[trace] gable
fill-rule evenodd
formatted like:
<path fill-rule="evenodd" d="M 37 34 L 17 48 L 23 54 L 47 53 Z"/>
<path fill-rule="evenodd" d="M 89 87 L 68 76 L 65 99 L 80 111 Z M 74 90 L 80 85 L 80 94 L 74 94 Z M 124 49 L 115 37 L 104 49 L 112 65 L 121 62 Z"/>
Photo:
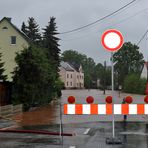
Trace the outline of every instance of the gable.
<path fill-rule="evenodd" d="M 4 18 L 0 21 L 0 32 L 2 36 L 3 34 L 3 38 L 7 35 L 9 35 L 10 37 L 10 35 L 19 37 L 19 38 L 28 44 L 29 44 L 29 38 L 22 32 L 14 25 L 8 20 L 8 19 Z"/>
<path fill-rule="evenodd" d="M 12 71 L 13 73 L 15 66 L 16 68 L 15 56 L 16 58 L 16 53 L 20 52 L 21 51 L 29 46 L 29 42 L 26 36 L 21 33 L 21 31 L 11 23 L 8 19 L 4 18 L 0 21 L 0 53 L 2 53 L 2 62 L 4 62 L 4 66 L 5 70 L 4 74 L 8 76 L 8 81 L 11 81 L 12 79 Z"/>

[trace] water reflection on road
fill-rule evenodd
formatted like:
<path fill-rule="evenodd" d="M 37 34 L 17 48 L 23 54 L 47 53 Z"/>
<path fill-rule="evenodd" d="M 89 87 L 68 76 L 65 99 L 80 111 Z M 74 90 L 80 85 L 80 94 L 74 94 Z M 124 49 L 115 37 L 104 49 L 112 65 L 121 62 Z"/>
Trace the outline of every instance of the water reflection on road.
<path fill-rule="evenodd" d="M 106 116 L 74 115 L 63 115 L 62 118 L 64 125 L 64 132 L 76 133 L 76 136 L 70 137 L 64 137 L 64 144 L 63 148 L 68 148 L 72 145 L 74 145 L 78 148 L 99 148 L 111 148 L 111 147 L 118 148 L 148 148 L 148 116 L 128 116 L 128 122 L 126 123 L 123 122 L 123 116 L 116 116 L 116 122 L 115 126 L 116 131 L 116 135 L 121 136 L 124 142 L 122 145 L 111 146 L 105 144 L 105 138 L 112 135 L 112 126 L 111 122 L 112 116 Z M 33 111 L 22 113 L 24 114 L 13 117 L 13 120 L 17 121 L 18 128 L 21 129 L 47 130 L 50 131 L 59 131 L 60 115 L 59 100 L 47 106 L 39 108 Z M 5 133 L 5 134 L 0 133 L 0 142 L 5 146 L 5 140 L 11 143 L 13 143 L 14 147 L 36 147 L 45 148 L 43 147 L 57 148 L 60 141 L 59 137 L 48 136 L 42 135 L 37 135 L 21 134 L 23 135 L 15 134 L 9 134 Z M 76 103 L 86 103 L 85 98 L 88 96 L 92 95 L 95 99 L 94 103 L 105 103 L 104 97 L 112 93 L 108 90 L 106 95 L 103 95 L 103 92 L 98 90 L 64 90 L 61 99 L 62 105 L 67 102 L 67 97 L 70 95 L 74 95 L 76 98 Z M 121 97 L 118 96 L 118 92 L 115 92 L 114 99 L 115 103 L 121 103 L 124 96 L 129 95 L 130 94 L 121 94 Z M 134 103 L 143 103 L 144 96 L 140 95 L 133 95 Z M 83 134 L 89 129 L 91 130 L 87 134 Z"/>
<path fill-rule="evenodd" d="M 33 111 L 25 112 L 23 114 L 15 116 L 13 119 L 16 121 L 17 121 L 19 126 L 25 126 L 40 125 L 45 125 L 57 123 L 59 115 L 58 116 L 59 106 L 57 102 L 55 102 L 51 104 L 44 107 L 39 108 Z"/>
<path fill-rule="evenodd" d="M 24 114 L 15 117 L 14 119 L 17 121 L 19 121 L 19 126 L 39 125 L 55 124 L 60 123 L 60 109 L 59 102 L 61 99 L 62 105 L 67 102 L 67 97 L 70 95 L 72 95 L 76 97 L 76 103 L 86 103 L 86 97 L 91 95 L 92 96 L 95 98 L 94 103 L 105 103 L 105 98 L 107 95 L 111 95 L 111 91 L 106 91 L 106 95 L 103 95 L 103 92 L 99 90 L 66 90 L 62 91 L 62 97 L 58 101 L 51 104 L 45 107 L 42 107 L 33 111 L 22 113 Z M 62 117 L 63 123 L 81 123 L 86 122 L 105 121 L 110 121 L 112 120 L 112 116 L 100 115 L 102 116 L 94 115 L 63 115 Z M 134 115 L 130 116 L 129 114 L 128 119 L 128 121 L 148 121 L 148 116 L 142 115 Z M 131 95 L 122 93 L 119 98 L 118 92 L 115 92 L 114 101 L 116 103 L 121 103 L 123 98 L 128 95 Z M 134 99 L 133 103 L 143 103 L 143 100 L 144 96 L 142 95 L 132 95 Z M 119 115 L 115 117 L 116 121 L 121 121 L 123 120 L 123 116 L 121 115 Z"/>

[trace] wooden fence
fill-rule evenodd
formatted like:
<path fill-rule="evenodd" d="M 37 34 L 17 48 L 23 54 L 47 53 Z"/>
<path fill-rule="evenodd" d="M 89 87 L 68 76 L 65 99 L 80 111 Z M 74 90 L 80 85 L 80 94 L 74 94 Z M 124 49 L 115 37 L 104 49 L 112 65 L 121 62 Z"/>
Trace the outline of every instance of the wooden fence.
<path fill-rule="evenodd" d="M 22 113 L 22 104 L 18 104 L 20 105 L 12 105 L 0 106 L 0 117 L 6 117 L 4 118 L 9 117 L 10 117 L 10 116 Z"/>

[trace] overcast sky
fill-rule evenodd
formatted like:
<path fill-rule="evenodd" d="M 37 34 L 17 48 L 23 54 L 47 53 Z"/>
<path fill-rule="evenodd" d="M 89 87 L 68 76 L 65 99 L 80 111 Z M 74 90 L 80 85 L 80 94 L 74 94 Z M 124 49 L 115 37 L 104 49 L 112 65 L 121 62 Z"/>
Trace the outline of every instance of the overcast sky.
<path fill-rule="evenodd" d="M 51 16 L 55 16 L 58 28 L 58 32 L 62 32 L 77 28 L 90 23 L 118 9 L 126 4 L 130 2 L 130 0 L 0 0 L 0 17 L 3 18 L 4 16 L 8 17 L 12 17 L 12 22 L 20 28 L 23 21 L 27 22 L 28 17 L 34 17 L 37 22 L 40 26 L 40 29 L 44 28 L 47 24 Z M 63 35 L 58 35 L 61 39 L 60 43 L 61 47 L 61 51 L 72 49 L 85 54 L 90 57 L 94 59 L 96 63 L 101 62 L 102 64 L 104 60 L 109 61 L 110 53 L 104 50 L 100 42 L 101 34 L 107 29 L 113 28 L 121 31 L 124 37 L 124 41 L 130 41 L 136 44 L 140 39 L 144 33 L 148 28 L 148 0 L 138 0 L 116 15 L 111 16 L 107 19 L 81 31 Z M 140 50 L 144 55 L 146 60 L 148 56 L 148 43 L 146 42 L 146 38 L 140 43 Z M 107 63 L 110 64 L 110 62 Z"/>

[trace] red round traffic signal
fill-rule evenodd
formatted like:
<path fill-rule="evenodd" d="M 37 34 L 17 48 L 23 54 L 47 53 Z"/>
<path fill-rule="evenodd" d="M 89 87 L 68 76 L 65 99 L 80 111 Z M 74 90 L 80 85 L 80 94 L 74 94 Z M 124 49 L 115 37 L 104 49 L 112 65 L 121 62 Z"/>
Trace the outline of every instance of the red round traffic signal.
<path fill-rule="evenodd" d="M 72 104 L 75 103 L 75 97 L 73 96 L 69 96 L 68 99 L 68 103 Z"/>
<path fill-rule="evenodd" d="M 127 96 L 125 99 L 125 101 L 126 103 L 130 104 L 134 101 L 133 100 L 131 96 Z"/>
<path fill-rule="evenodd" d="M 94 102 L 94 98 L 92 96 L 89 96 L 86 98 L 86 102 L 90 104 Z"/>
<path fill-rule="evenodd" d="M 112 104 L 110 103 L 112 103 L 112 96 L 107 96 L 106 99 L 106 103 Z"/>

